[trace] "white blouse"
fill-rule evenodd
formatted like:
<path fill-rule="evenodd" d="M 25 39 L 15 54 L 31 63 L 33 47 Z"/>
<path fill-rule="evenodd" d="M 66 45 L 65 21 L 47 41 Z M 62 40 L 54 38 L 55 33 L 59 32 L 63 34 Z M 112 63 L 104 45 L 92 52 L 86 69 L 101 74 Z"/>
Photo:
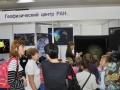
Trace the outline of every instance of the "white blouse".
<path fill-rule="evenodd" d="M 92 74 L 91 75 L 88 81 L 84 87 L 83 90 L 94 90 L 99 87 L 97 86 L 99 85 L 97 85 L 95 76 Z M 81 88 L 83 86 L 90 74 L 90 73 L 86 71 L 82 71 L 82 72 L 76 74 L 76 77 L 78 82 Z"/>
<path fill-rule="evenodd" d="M 39 89 L 41 81 L 40 80 L 40 70 L 37 65 L 35 61 L 31 59 L 32 60 L 28 60 L 28 61 L 25 68 L 26 75 L 27 83 L 27 87 L 25 87 L 25 90 L 32 90 L 32 89 L 29 83 L 28 79 L 28 75 L 34 75 L 34 81 L 37 89 Z"/>

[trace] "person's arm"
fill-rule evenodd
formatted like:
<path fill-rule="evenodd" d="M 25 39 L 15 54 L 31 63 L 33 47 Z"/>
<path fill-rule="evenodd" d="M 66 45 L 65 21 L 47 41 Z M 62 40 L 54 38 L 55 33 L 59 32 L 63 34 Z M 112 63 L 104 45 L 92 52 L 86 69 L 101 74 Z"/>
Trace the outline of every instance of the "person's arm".
<path fill-rule="evenodd" d="M 30 85 L 32 89 L 33 90 L 37 90 L 37 89 L 34 82 L 34 75 L 28 75 L 28 80 Z"/>
<path fill-rule="evenodd" d="M 17 61 L 15 60 L 13 60 L 9 63 L 8 68 L 8 82 L 11 86 L 15 88 L 24 87 L 23 80 L 24 79 L 19 78 L 21 77 L 17 78 L 16 79 L 16 75 Z M 22 75 L 22 71 L 20 71 L 17 73 L 21 76 Z"/>
<path fill-rule="evenodd" d="M 71 80 L 75 77 L 75 74 L 71 65 L 68 64 L 68 70 L 67 75 L 68 77 L 67 78 Z"/>

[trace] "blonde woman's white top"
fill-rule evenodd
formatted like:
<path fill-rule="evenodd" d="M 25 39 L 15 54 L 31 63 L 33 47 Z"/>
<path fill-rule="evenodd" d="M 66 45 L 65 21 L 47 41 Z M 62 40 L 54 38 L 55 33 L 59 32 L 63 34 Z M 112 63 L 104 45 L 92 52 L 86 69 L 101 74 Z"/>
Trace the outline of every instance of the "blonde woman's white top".
<path fill-rule="evenodd" d="M 25 87 L 25 90 L 32 90 L 32 89 L 29 83 L 28 79 L 28 75 L 34 75 L 34 82 L 37 89 L 40 87 L 40 82 L 41 84 L 40 79 L 40 70 L 37 65 L 35 61 L 31 59 L 32 60 L 28 60 L 28 61 L 25 68 L 26 75 L 27 83 L 27 87 Z"/>
<path fill-rule="evenodd" d="M 97 86 L 99 85 L 97 85 L 95 76 L 92 74 L 91 75 L 88 81 L 84 87 L 83 90 L 94 90 L 99 87 Z M 90 73 L 86 71 L 82 71 L 82 72 L 76 74 L 76 77 L 78 82 L 81 87 L 83 86 L 88 77 L 89 77 Z"/>

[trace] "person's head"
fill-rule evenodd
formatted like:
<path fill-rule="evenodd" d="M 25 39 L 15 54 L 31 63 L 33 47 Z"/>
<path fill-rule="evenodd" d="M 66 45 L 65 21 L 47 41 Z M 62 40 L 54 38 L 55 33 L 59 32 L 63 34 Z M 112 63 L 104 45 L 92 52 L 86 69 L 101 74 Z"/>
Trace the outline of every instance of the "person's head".
<path fill-rule="evenodd" d="M 28 59 L 32 59 L 36 61 L 38 61 L 40 56 L 39 57 L 39 53 L 37 49 L 35 48 L 29 48 L 28 50 L 27 48 L 26 54 Z"/>
<path fill-rule="evenodd" d="M 92 55 L 94 60 L 98 60 L 98 56 L 94 54 L 95 55 Z"/>
<path fill-rule="evenodd" d="M 20 58 L 23 54 L 24 56 L 24 50 L 25 52 L 24 45 L 24 41 L 22 40 L 14 40 L 12 43 L 10 53 L 10 57 L 17 57 Z"/>
<path fill-rule="evenodd" d="M 90 62 L 91 62 L 93 58 L 91 54 L 89 53 L 87 53 L 83 55 L 83 59 L 88 60 Z"/>
<path fill-rule="evenodd" d="M 94 54 L 95 55 L 92 55 L 93 58 L 91 63 L 94 64 L 96 64 L 97 67 L 99 65 L 99 61 L 98 56 Z"/>
<path fill-rule="evenodd" d="M 52 59 L 54 59 L 58 58 L 58 50 L 59 52 L 58 47 L 57 45 L 53 43 L 48 43 L 50 44 L 47 44 L 44 48 L 46 54 Z"/>
<path fill-rule="evenodd" d="M 75 46 L 74 42 L 70 41 L 70 43 L 69 41 L 67 47 L 71 49 L 72 50 L 73 50 Z"/>
<path fill-rule="evenodd" d="M 82 59 L 79 63 L 80 67 L 82 70 L 87 69 L 89 68 L 89 64 L 90 64 L 88 60 L 83 59 L 83 61 Z"/>
<path fill-rule="evenodd" d="M 110 57 L 109 55 L 104 55 L 101 57 L 100 64 L 102 66 L 106 66 L 109 61 Z"/>

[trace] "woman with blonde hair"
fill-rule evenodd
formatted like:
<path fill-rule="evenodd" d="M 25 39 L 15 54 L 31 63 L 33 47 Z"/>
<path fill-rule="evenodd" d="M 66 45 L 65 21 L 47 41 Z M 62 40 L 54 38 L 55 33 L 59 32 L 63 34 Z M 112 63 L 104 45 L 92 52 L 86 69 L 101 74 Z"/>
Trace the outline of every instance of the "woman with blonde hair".
<path fill-rule="evenodd" d="M 24 84 L 26 81 L 25 82 L 25 77 L 23 75 L 23 69 L 20 64 L 19 61 L 20 57 L 24 54 L 24 42 L 21 40 L 14 40 L 11 46 L 10 55 L 10 60 L 11 60 L 8 66 L 8 81 L 11 87 L 10 90 L 26 90 L 24 88 Z"/>
<path fill-rule="evenodd" d="M 100 79 L 99 84 L 100 82 L 100 90 L 106 90 L 106 86 L 105 83 L 106 85 L 105 81 L 108 67 L 109 59 L 110 61 L 110 56 L 108 55 L 102 55 L 100 60 L 100 64 L 99 65 L 98 70 L 100 74 Z"/>

